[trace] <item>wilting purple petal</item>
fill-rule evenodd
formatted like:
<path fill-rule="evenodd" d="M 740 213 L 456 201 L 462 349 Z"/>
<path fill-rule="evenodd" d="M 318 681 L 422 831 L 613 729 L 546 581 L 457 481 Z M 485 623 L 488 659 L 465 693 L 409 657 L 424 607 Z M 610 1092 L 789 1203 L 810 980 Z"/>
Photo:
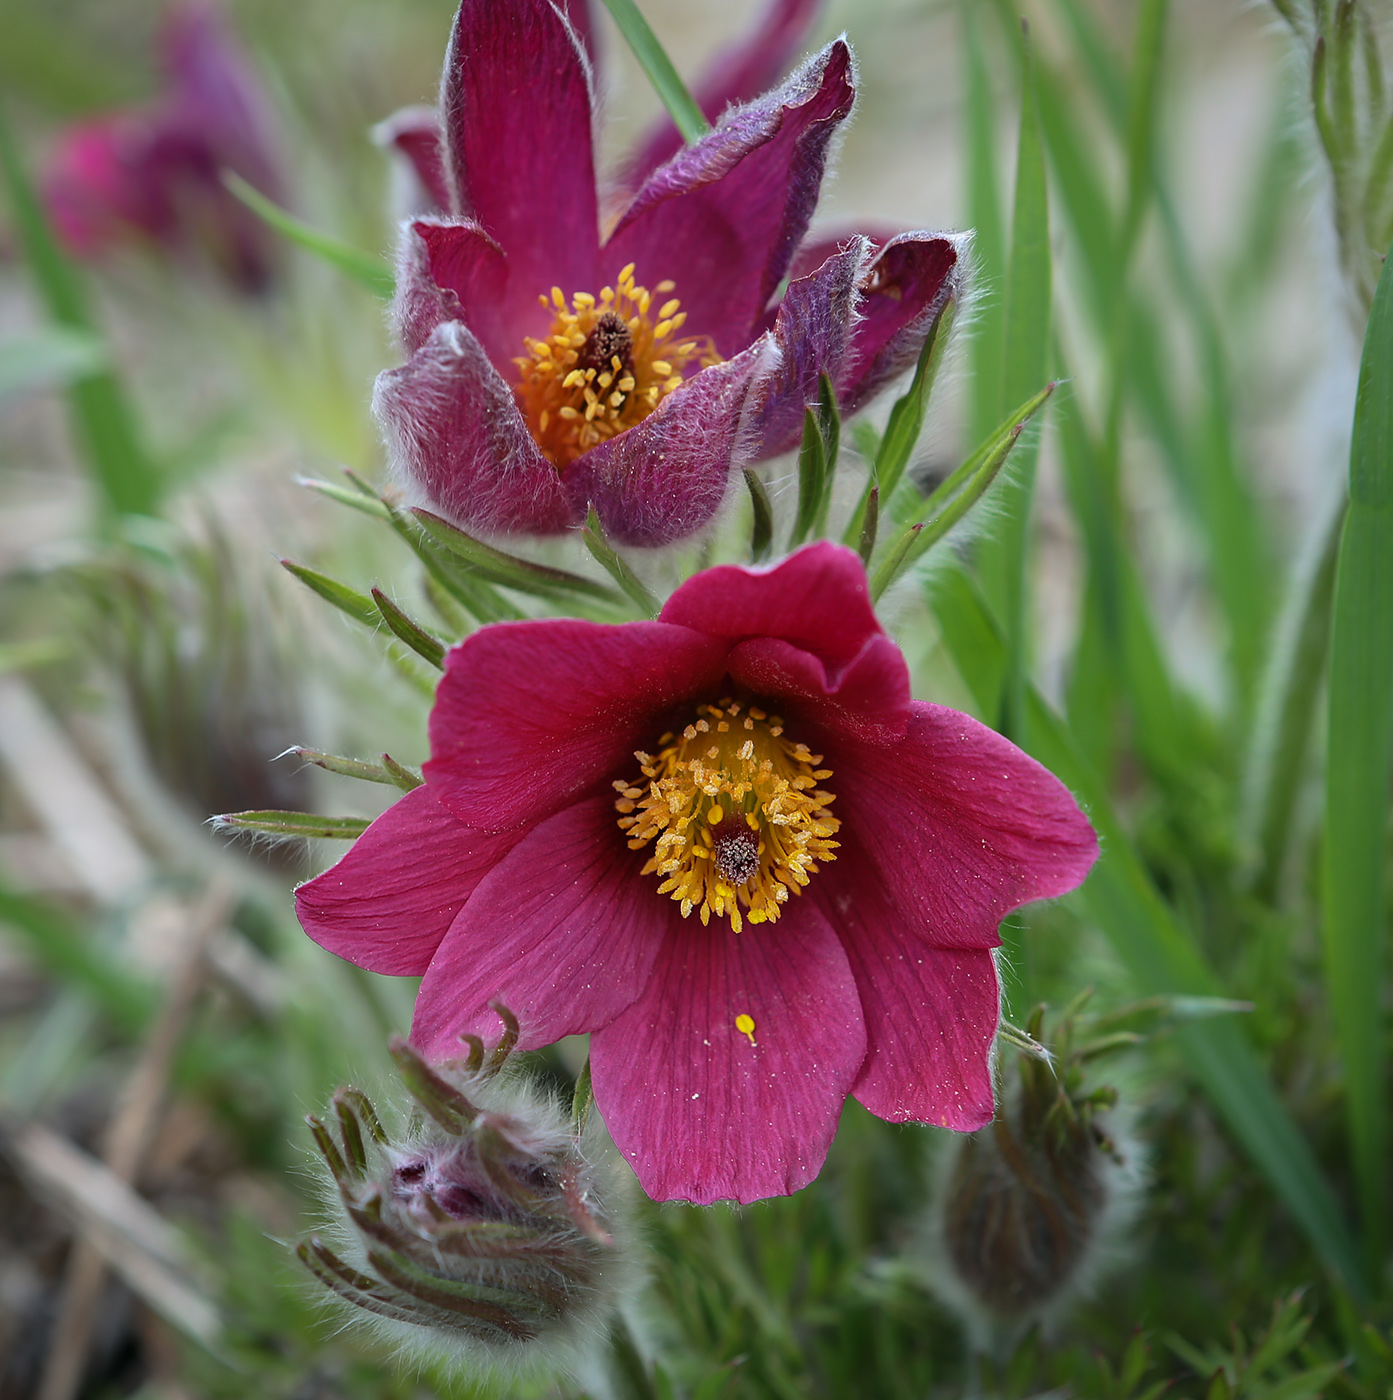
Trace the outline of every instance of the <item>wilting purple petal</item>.
<path fill-rule="evenodd" d="M 840 942 L 813 900 L 797 897 L 776 925 L 753 925 L 737 936 L 722 920 L 705 927 L 680 917 L 669 900 L 669 925 L 653 974 L 632 1006 L 592 1037 L 591 1062 L 596 1101 L 617 1146 L 651 1197 L 707 1204 L 723 1198 L 746 1202 L 800 1190 L 818 1174 L 836 1129 L 843 1098 L 859 1072 L 866 1049 L 860 999 Z"/>
<path fill-rule="evenodd" d="M 751 100 L 776 83 L 785 74 L 816 20 L 824 0 L 770 0 L 756 26 L 735 45 L 719 54 L 693 86 L 694 99 L 708 121 L 715 122 L 730 105 Z M 670 118 L 663 118 L 629 164 L 628 179 L 632 186 L 638 186 L 652 171 L 675 155 L 683 147 L 683 139 Z"/>
<path fill-rule="evenodd" d="M 632 261 L 638 280 L 648 286 L 661 279 L 673 279 L 691 332 L 710 336 L 720 352 L 728 357 L 748 345 L 806 230 L 816 202 L 831 137 L 851 109 L 854 97 L 851 53 L 840 40 L 804 64 L 781 87 L 753 102 L 729 112 L 712 132 L 652 174 L 621 219 L 603 254 L 601 265 L 607 280 Z"/>
<path fill-rule="evenodd" d="M 445 319 L 465 322 L 506 381 L 516 378 L 515 357 L 525 352 L 524 332 L 505 320 L 506 298 L 500 297 L 512 275 L 507 255 L 475 221 L 465 219 L 424 218 L 403 227 L 399 249 L 397 290 L 393 306 L 393 321 L 404 348 L 413 353 Z"/>
<path fill-rule="evenodd" d="M 451 203 L 450 193 L 443 160 L 441 124 L 438 109 L 417 105 L 401 109 L 378 124 L 373 130 L 374 141 L 397 155 L 400 166 L 411 174 L 411 187 L 399 211 L 403 217 L 449 212 Z"/>
<path fill-rule="evenodd" d="M 871 244 L 860 237 L 832 255 L 817 270 L 790 283 L 778 309 L 773 333 L 781 353 L 778 368 L 765 384 L 758 417 L 759 457 L 774 456 L 797 445 L 802 438 L 805 407 L 818 402 L 821 374 L 826 373 L 835 385 L 841 377 L 854 333 L 859 336 L 860 326 L 854 327 Z"/>
<path fill-rule="evenodd" d="M 649 621 L 619 627 L 569 618 L 496 624 L 473 634 L 449 653 L 430 722 L 433 758 L 424 766 L 429 786 L 464 821 L 498 830 L 536 822 L 570 804 L 590 786 L 610 778 L 632 761 L 633 751 L 656 738 L 674 704 L 718 686 L 725 671 L 726 644 L 688 629 Z"/>
<path fill-rule="evenodd" d="M 580 517 L 564 495 L 558 470 L 541 455 L 506 384 L 464 322 L 450 320 L 437 326 L 426 343 L 402 366 L 378 375 L 372 408 L 382 426 L 393 461 L 445 515 L 465 529 L 491 533 L 515 531 L 554 535 L 575 524 Z"/>
<path fill-rule="evenodd" d="M 317 943 L 356 965 L 383 974 L 420 976 L 425 970 L 471 891 L 517 838 L 515 833 L 500 837 L 466 828 L 424 786 L 405 794 L 369 827 L 337 864 L 296 890 L 296 912 L 304 929 Z"/>
<path fill-rule="evenodd" d="M 447 176 L 454 184 L 453 210 L 475 219 L 506 251 L 512 274 L 505 298 L 508 321 L 541 333 L 550 321 L 536 299 L 558 284 L 565 294 L 595 290 L 598 219 L 592 139 L 592 101 L 589 65 L 576 33 L 549 0 L 461 0 L 447 53 L 442 94 Z"/>
<path fill-rule="evenodd" d="M 726 496 L 733 473 L 748 459 L 753 446 L 746 410 L 765 370 L 772 363 L 769 344 L 762 339 L 734 358 L 703 370 L 663 400 L 653 413 L 633 427 L 584 454 L 566 469 L 563 486 L 579 513 L 592 503 L 608 535 L 626 545 L 659 546 L 689 536 L 709 523 Z"/>
<path fill-rule="evenodd" d="M 956 243 L 952 239 L 928 233 L 905 233 L 894 238 L 879 251 L 866 270 L 851 350 L 836 381 L 842 413 L 852 414 L 890 382 L 914 365 L 933 319 L 957 289 L 959 279 Z"/>
<path fill-rule="evenodd" d="M 488 1002 L 500 1000 L 520 1022 L 519 1049 L 528 1050 L 608 1024 L 631 1003 L 648 980 L 673 912 L 671 902 L 657 897 L 637 876 L 642 860 L 628 849 L 618 830 L 612 797 L 600 797 L 566 808 L 527 833 L 480 883 L 454 922 L 421 986 L 412 1029 L 412 1041 L 432 1059 L 449 1058 L 462 1032 L 485 1034 L 495 1022 Z"/>

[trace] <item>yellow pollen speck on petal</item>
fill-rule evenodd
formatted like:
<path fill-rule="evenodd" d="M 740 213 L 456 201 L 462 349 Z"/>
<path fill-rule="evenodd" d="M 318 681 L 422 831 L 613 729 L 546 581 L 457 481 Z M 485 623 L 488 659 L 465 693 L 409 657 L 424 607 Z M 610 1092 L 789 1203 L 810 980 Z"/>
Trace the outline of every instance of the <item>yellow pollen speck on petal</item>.
<path fill-rule="evenodd" d="M 635 283 L 632 263 L 621 270 L 614 286 L 604 286 L 598 296 L 578 291 L 568 300 L 558 286 L 538 299 L 554 319 L 544 339 L 525 338 L 526 355 L 517 357 L 520 374 L 514 393 L 539 449 L 560 471 L 584 453 L 641 422 L 683 383 L 690 370 L 721 362 L 708 338 L 681 334 L 686 318 L 677 299 L 668 296 L 676 287 L 669 279 L 658 284 L 656 295 L 663 300 L 656 316 L 649 317 L 655 293 Z"/>
<path fill-rule="evenodd" d="M 738 1032 L 746 1036 L 753 1047 L 756 1043 L 754 1036 L 755 1028 L 755 1023 L 752 1017 L 746 1013 L 739 1013 L 735 1019 L 735 1026 Z"/>
<path fill-rule="evenodd" d="M 704 705 L 679 734 L 664 734 L 657 755 L 638 754 L 644 779 L 616 781 L 618 824 L 633 851 L 653 847 L 641 874 L 660 876 L 658 891 L 678 902 L 685 917 L 696 911 L 704 924 L 714 915 L 728 920 L 733 932 L 740 933 L 745 925 L 776 922 L 791 893 L 799 893 L 824 864 L 836 859 L 838 820 L 829 813 L 835 796 L 818 784 L 831 774 L 821 756 L 785 738 L 778 718 L 752 708 L 747 721 L 733 725 L 742 708 L 728 699 L 716 705 Z"/>

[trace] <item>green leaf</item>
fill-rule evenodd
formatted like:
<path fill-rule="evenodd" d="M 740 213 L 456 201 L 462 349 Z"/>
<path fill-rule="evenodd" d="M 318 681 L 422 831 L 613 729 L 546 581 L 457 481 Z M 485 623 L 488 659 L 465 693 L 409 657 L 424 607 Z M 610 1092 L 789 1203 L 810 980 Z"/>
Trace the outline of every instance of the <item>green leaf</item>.
<path fill-rule="evenodd" d="M 909 389 L 893 404 L 875 461 L 875 479 L 879 486 L 882 501 L 888 501 L 898 485 L 920 436 L 937 373 L 942 363 L 956 309 L 956 301 L 950 298 L 937 313 L 926 335 Z M 859 536 L 861 526 L 859 519 L 853 522 L 851 538 Z"/>
<path fill-rule="evenodd" d="M 0 400 L 30 391 L 66 387 L 107 367 L 106 349 L 97 337 L 89 333 L 58 326 L 47 326 L 0 342 Z"/>
<path fill-rule="evenodd" d="M 135 416 L 117 378 L 106 368 L 73 381 L 67 394 L 83 448 L 83 459 L 108 514 L 154 514 L 161 492 L 159 471 L 140 443 Z M 76 269 L 63 253 L 27 173 L 0 108 L 0 166 L 13 210 L 15 225 L 31 269 L 50 316 L 60 326 L 100 341 L 88 312 L 92 300 Z"/>
<path fill-rule="evenodd" d="M 381 765 L 298 746 L 286 752 L 327 771 L 360 780 L 399 787 L 405 792 L 421 785 L 422 779 L 418 774 L 393 760 L 383 753 Z"/>
<path fill-rule="evenodd" d="M 647 22 L 632 0 L 605 0 L 605 5 L 683 138 L 690 145 L 699 140 L 711 127 L 691 96 Z"/>
<path fill-rule="evenodd" d="M 317 594 L 348 615 L 376 630 L 381 620 L 381 615 L 371 598 L 319 572 L 282 558 L 281 565 L 290 573 Z"/>
<path fill-rule="evenodd" d="M 435 668 L 444 670 L 445 645 L 413 619 L 378 587 L 371 589 L 371 596 L 382 618 L 393 633 L 405 644 Z"/>
<path fill-rule="evenodd" d="M 1223 989 L 1192 936 L 1167 907 L 1109 804 L 1105 791 L 1083 759 L 1065 725 L 1032 687 L 1027 687 L 1024 747 L 1077 794 L 1099 835 L 1102 855 L 1080 893 L 1092 917 L 1108 937 L 1142 995 L 1222 996 Z M 1176 1040 L 1211 1101 L 1322 1257 L 1356 1296 L 1366 1296 L 1364 1275 L 1335 1194 L 1296 1127 L 1235 1017 L 1192 1020 L 1177 1029 Z M 1005 643 L 986 605 L 961 569 L 945 569 L 928 578 L 928 596 L 948 651 L 979 704 L 990 703 L 995 693 L 991 686 L 1005 664 Z"/>
<path fill-rule="evenodd" d="M 745 469 L 743 475 L 751 499 L 752 515 L 751 542 L 751 562 L 760 563 L 767 559 L 772 547 L 773 531 L 773 514 L 771 502 L 763 482 L 754 470 Z"/>
<path fill-rule="evenodd" d="M 297 484 L 348 507 L 377 518 L 386 519 L 390 517 L 391 508 L 375 496 L 365 496 L 361 491 L 344 487 L 337 484 L 314 478 L 301 477 L 297 479 Z"/>
<path fill-rule="evenodd" d="M 858 552 L 864 565 L 869 566 L 875 548 L 878 530 L 879 516 L 879 488 L 872 484 L 866 499 L 862 513 L 862 527 L 861 536 L 858 542 Z"/>
<path fill-rule="evenodd" d="M 871 589 L 873 598 L 879 598 L 890 584 L 933 546 L 946 536 L 989 489 L 1026 425 L 1054 390 L 1052 383 L 1026 401 L 1002 423 L 994 435 L 985 442 L 906 518 L 905 529 L 888 548 L 884 558 L 873 574 Z"/>
<path fill-rule="evenodd" d="M 623 559 L 606 540 L 597 514 L 592 506 L 582 531 L 582 538 L 590 552 L 646 617 L 656 617 L 661 607 L 659 600 L 651 593 Z"/>
<path fill-rule="evenodd" d="M 231 171 L 223 171 L 222 180 L 229 192 L 277 232 L 386 301 L 395 293 L 395 279 L 391 268 L 383 259 L 353 246 L 335 237 L 316 230 L 277 205 L 239 175 Z"/>
<path fill-rule="evenodd" d="M 256 810 L 219 815 L 209 819 L 209 825 L 218 832 L 247 832 L 287 839 L 339 839 L 354 840 L 368 828 L 370 820 L 351 817 L 330 817 L 300 812 L 272 810 Z"/>
<path fill-rule="evenodd" d="M 1381 1260 L 1388 1229 L 1389 1129 L 1383 1000 L 1388 981 L 1386 860 L 1388 844 L 1390 770 L 1393 766 L 1393 260 L 1387 260 L 1380 277 L 1366 333 L 1354 418 L 1349 478 L 1349 504 L 1339 548 L 1331 629 L 1326 788 L 1322 875 L 1324 955 L 1329 1002 L 1345 1074 L 1348 1122 L 1369 1261 Z"/>
<path fill-rule="evenodd" d="M 821 503 L 826 477 L 826 446 L 816 414 L 812 408 L 805 407 L 804 414 L 803 435 L 798 458 L 799 489 L 797 510 L 790 538 L 790 548 L 795 547 L 806 539 L 813 528 Z"/>
<path fill-rule="evenodd" d="M 542 565 L 505 553 L 476 539 L 429 511 L 416 507 L 410 513 L 431 538 L 490 578 L 493 582 L 527 592 L 545 595 L 570 592 L 608 601 L 616 599 L 615 591 L 607 586 L 566 570 Z"/>

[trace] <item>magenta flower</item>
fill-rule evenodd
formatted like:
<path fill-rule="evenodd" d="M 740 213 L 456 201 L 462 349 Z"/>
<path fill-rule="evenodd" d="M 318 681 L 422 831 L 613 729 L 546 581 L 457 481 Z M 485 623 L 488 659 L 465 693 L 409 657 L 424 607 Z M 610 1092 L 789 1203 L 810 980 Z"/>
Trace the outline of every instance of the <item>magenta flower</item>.
<path fill-rule="evenodd" d="M 265 288 L 274 271 L 274 247 L 263 223 L 223 188 L 222 171 L 232 170 L 273 199 L 280 199 L 280 179 L 269 133 L 265 99 L 247 63 L 211 4 L 187 4 L 171 12 L 162 33 L 162 57 L 168 85 L 149 106 L 115 113 L 68 129 L 60 138 L 44 178 L 45 201 L 60 236 L 73 254 L 92 258 L 120 242 L 143 238 L 170 252 L 202 251 L 239 289 L 254 292 Z"/>
<path fill-rule="evenodd" d="M 762 98 L 728 109 L 708 137 L 645 174 L 638 191 L 610 216 L 595 182 L 593 84 L 584 36 L 548 0 L 463 0 L 455 21 L 442 92 L 443 134 L 432 162 L 428 118 L 404 116 L 388 138 L 417 153 L 421 183 L 449 201 L 450 215 L 419 218 L 404 228 L 393 320 L 409 361 L 379 377 L 375 405 L 396 465 L 442 512 L 469 530 L 553 534 L 579 523 L 593 504 L 608 532 L 624 543 L 659 546 L 707 525 L 723 499 L 734 468 L 793 447 L 823 371 L 832 376 L 843 411 L 854 411 L 914 361 L 932 319 L 957 287 L 957 254 L 953 240 L 925 233 L 901 234 L 882 245 L 857 235 L 796 263 L 816 202 L 830 142 L 854 102 L 852 59 L 845 42 L 835 41 Z M 665 150 L 661 134 L 639 167 Z"/>
<path fill-rule="evenodd" d="M 1095 833 L 1062 784 L 1008 741 L 962 713 L 911 700 L 905 660 L 875 620 L 861 563 L 850 550 L 819 542 L 769 570 L 714 567 L 678 588 L 657 620 L 609 626 L 580 620 L 536 620 L 487 626 L 451 651 L 431 721 L 426 781 L 381 816 L 337 865 L 298 890 L 298 914 L 310 937 L 355 964 L 382 973 L 423 976 L 411 1037 L 426 1057 L 441 1062 L 461 1055 L 460 1034 L 496 1035 L 495 999 L 517 1014 L 524 1050 L 590 1031 L 594 1093 L 615 1141 L 654 1198 L 752 1200 L 801 1188 L 818 1173 L 849 1093 L 879 1117 L 976 1130 L 994 1113 L 990 1056 L 998 1019 L 997 924 L 1014 907 L 1077 887 L 1097 856 Z"/>

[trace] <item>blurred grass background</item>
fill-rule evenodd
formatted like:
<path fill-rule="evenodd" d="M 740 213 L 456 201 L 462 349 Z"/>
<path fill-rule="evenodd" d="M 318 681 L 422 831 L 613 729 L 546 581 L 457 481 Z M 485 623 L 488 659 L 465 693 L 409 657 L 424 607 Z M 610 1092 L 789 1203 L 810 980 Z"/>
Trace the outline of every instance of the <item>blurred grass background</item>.
<path fill-rule="evenodd" d="M 1344 663 L 1331 682 L 1342 719 L 1327 767 L 1323 701 L 1331 628 L 1365 659 L 1393 601 L 1333 580 L 1361 344 L 1379 264 L 1331 197 L 1330 158 L 1364 169 L 1387 102 L 1362 76 L 1345 103 L 1373 136 L 1331 150 L 1312 122 L 1312 37 L 1261 5 L 863 0 L 830 6 L 815 38 L 847 30 L 859 57 L 860 101 L 814 226 L 975 227 L 977 272 L 910 476 L 935 483 L 1046 377 L 1060 380 L 1042 433 L 1022 448 L 977 526 L 885 596 L 885 616 L 916 668 L 916 695 L 960 706 L 1009 731 L 1087 796 L 1107 857 L 1084 894 L 1011 922 L 1006 1014 L 1022 1024 L 1037 1000 L 1060 1006 L 1091 984 L 1100 1013 L 1161 992 L 1239 998 L 1252 1012 L 1198 1020 L 1162 1015 L 1139 1047 L 1104 1063 L 1147 1171 L 1142 1207 L 1102 1285 L 1047 1332 L 983 1359 L 931 1288 L 929 1185 L 945 1136 L 848 1111 L 827 1171 L 800 1197 L 736 1211 L 638 1203 L 650 1277 L 595 1377 L 519 1383 L 522 1391 L 649 1396 L 1029 1395 L 1266 1397 L 1393 1395 L 1387 1238 L 1387 762 L 1388 715 Z M 370 818 L 393 793 L 270 759 L 291 744 L 417 765 L 424 757 L 424 669 L 296 587 L 278 554 L 431 611 L 416 557 L 375 521 L 295 485 L 296 476 L 385 478 L 367 401 L 373 375 L 396 358 L 371 292 L 290 246 L 275 294 L 249 303 L 196 267 L 133 250 L 79 272 L 84 315 L 97 329 L 159 483 L 150 516 L 105 514 L 61 394 L 82 356 L 0 401 L 0 1122 L 0 1400 L 38 1395 L 76 1239 L 101 1240 L 113 1221 L 69 1191 L 49 1134 L 95 1154 L 172 998 L 209 887 L 233 891 L 213 918 L 137 1183 L 185 1251 L 162 1265 L 202 1314 L 118 1269 L 93 1308 L 82 1394 L 311 1397 L 508 1394 L 515 1384 L 399 1362 L 328 1313 L 283 1244 L 320 1216 L 300 1119 L 347 1079 L 381 1089 L 385 1033 L 408 1024 L 411 986 L 360 974 L 308 944 L 290 915 L 290 885 L 339 851 L 223 845 L 199 825 L 210 812 L 276 805 Z M 391 247 L 390 171 L 367 131 L 399 105 L 433 99 L 451 11 L 443 0 L 283 5 L 243 0 L 227 10 L 271 97 L 293 213 L 372 254 Z M 158 5 L 111 0 L 0 0 L 3 112 L 32 171 L 64 123 L 152 95 Z M 689 78 L 751 19 L 746 4 L 643 6 L 680 71 Z M 659 110 L 636 64 L 606 24 L 604 154 L 613 164 Z M 9 205 L 0 232 L 0 342 L 32 345 L 46 318 Z M 1387 553 L 1386 363 L 1363 408 L 1371 465 L 1367 554 Z M 1378 42 L 1393 15 L 1372 1 L 1312 8 L 1328 28 L 1352 14 Z M 797 467 L 778 462 L 765 474 L 778 511 L 791 517 Z M 737 509 L 714 554 L 738 558 L 748 531 Z M 113 1256 L 160 1259 L 158 1242 L 136 1232 Z M 633 561 L 659 589 L 685 561 Z M 1330 909 L 1332 891 L 1373 890 L 1364 910 Z M 563 1082 L 576 1062 L 555 1054 L 540 1067 Z M 1031 22 L 1028 70 L 1016 11 Z"/>

